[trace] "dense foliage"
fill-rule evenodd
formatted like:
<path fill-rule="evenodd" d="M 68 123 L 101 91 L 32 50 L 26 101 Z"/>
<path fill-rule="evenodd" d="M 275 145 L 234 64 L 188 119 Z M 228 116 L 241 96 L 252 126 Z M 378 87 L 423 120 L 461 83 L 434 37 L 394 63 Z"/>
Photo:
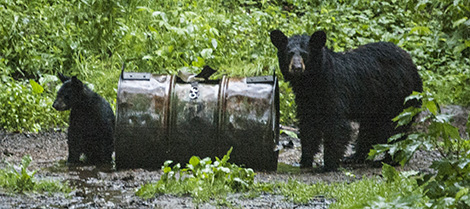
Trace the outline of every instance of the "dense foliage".
<path fill-rule="evenodd" d="M 424 80 L 426 89 L 436 93 L 436 97 L 444 102 L 468 105 L 470 100 L 470 61 L 470 2 L 463 0 L 451 0 L 360 1 L 356 0 L 324 1 L 291 0 L 285 1 L 270 0 L 258 1 L 247 0 L 229 1 L 195 1 L 185 0 L 153 1 L 133 0 L 129 1 L 65 0 L 42 0 L 22 1 L 0 0 L 0 61 L 1 87 L 12 89 L 0 94 L 2 127 L 8 130 L 26 131 L 38 131 L 65 124 L 66 114 L 58 115 L 51 107 L 57 82 L 41 83 L 40 79 L 62 72 L 68 75 L 75 75 L 95 86 L 95 90 L 111 102 L 115 100 L 117 83 L 121 64 L 126 61 L 128 71 L 141 71 L 173 74 L 180 70 L 198 72 L 205 63 L 220 71 L 214 78 L 224 75 L 235 76 L 249 76 L 271 74 L 273 69 L 277 69 L 275 50 L 268 38 L 269 31 L 279 28 L 290 35 L 300 33 L 311 33 L 317 30 L 325 30 L 329 36 L 327 46 L 337 51 L 348 50 L 363 44 L 378 41 L 391 41 L 408 50 L 412 55 Z M 295 123 L 295 104 L 287 84 L 281 83 L 281 123 L 290 124 Z M 32 79 L 48 90 L 40 96 L 33 91 L 28 79 Z M 36 114 L 35 119 L 30 119 L 32 114 Z M 36 107 L 38 102 L 44 107 Z M 11 107 L 14 111 L 7 111 Z"/>
<path fill-rule="evenodd" d="M 3 169 L 0 169 L 0 188 L 4 189 L 7 191 L 15 193 L 34 192 L 57 192 L 68 193 L 72 190 L 70 186 L 66 183 L 62 183 L 57 181 L 47 180 L 37 180 L 34 176 L 37 171 L 29 171 L 28 167 L 32 160 L 30 156 L 27 155 L 22 157 L 22 162 L 20 166 L 15 166 L 7 163 L 7 168 Z"/>
<path fill-rule="evenodd" d="M 459 129 L 451 124 L 452 116 L 441 113 L 440 106 L 430 93 L 415 93 L 407 99 L 420 99 L 423 106 L 419 108 L 411 107 L 405 110 L 398 116 L 394 119 L 400 125 L 404 125 L 410 123 L 417 114 L 425 115 L 416 122 L 412 124 L 422 128 L 410 133 L 402 133 L 390 138 L 391 142 L 405 136 L 404 140 L 398 141 L 392 144 L 379 145 L 375 145 L 370 154 L 372 158 L 378 154 L 388 152 L 393 155 L 394 159 L 403 165 L 407 163 L 418 150 L 425 150 L 431 152 L 437 152 L 442 158 L 434 160 L 430 168 L 434 171 L 418 177 L 418 183 L 415 187 L 423 191 L 424 195 L 418 198 L 430 198 L 427 207 L 432 208 L 470 208 L 470 143 L 469 139 L 470 129 L 470 123 L 467 119 L 466 129 L 459 131 Z M 407 195 L 402 195 L 403 199 Z"/>

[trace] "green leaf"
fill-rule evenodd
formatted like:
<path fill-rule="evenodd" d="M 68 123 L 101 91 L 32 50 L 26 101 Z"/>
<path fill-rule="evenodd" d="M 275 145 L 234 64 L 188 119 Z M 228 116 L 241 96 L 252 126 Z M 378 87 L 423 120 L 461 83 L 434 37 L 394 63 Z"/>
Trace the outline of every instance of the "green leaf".
<path fill-rule="evenodd" d="M 466 191 L 462 193 L 466 193 L 461 195 L 463 196 L 459 196 L 461 197 L 457 199 L 461 200 L 460 201 L 464 203 L 466 208 L 470 207 L 470 194 L 467 193 L 469 193 L 468 188 L 464 188 L 461 190 L 466 190 Z"/>
<path fill-rule="evenodd" d="M 35 81 L 31 79 L 29 81 L 34 93 L 39 94 L 43 93 L 44 90 L 42 86 Z"/>
<path fill-rule="evenodd" d="M 195 169 L 200 163 L 200 158 L 196 156 L 192 156 L 189 161 L 189 164 L 193 166 Z"/>
<path fill-rule="evenodd" d="M 205 59 L 201 57 L 197 57 L 196 61 L 194 61 L 192 62 L 192 66 L 196 67 L 201 68 L 205 65 Z"/>
<path fill-rule="evenodd" d="M 294 138 L 298 138 L 298 136 L 295 132 L 286 130 L 280 130 L 280 134 L 284 133 L 288 135 L 289 137 Z"/>
<path fill-rule="evenodd" d="M 150 55 L 146 55 L 142 57 L 142 60 L 152 60 L 153 58 L 154 57 Z"/>
<path fill-rule="evenodd" d="M 156 29 L 150 25 L 148 27 L 150 31 L 157 33 L 158 33 L 157 29 Z"/>
<path fill-rule="evenodd" d="M 213 49 L 209 48 L 205 48 L 207 49 L 203 49 L 201 52 L 201 56 L 205 59 L 209 59 L 213 57 L 212 55 Z"/>
<path fill-rule="evenodd" d="M 438 115 L 438 110 L 439 110 L 438 106 L 435 101 L 426 101 L 428 102 L 424 102 L 423 106 L 424 104 L 426 108 L 427 109 L 434 115 Z"/>
<path fill-rule="evenodd" d="M 172 160 L 168 160 L 164 162 L 164 167 L 168 167 L 174 162 Z"/>
<path fill-rule="evenodd" d="M 469 47 L 466 43 L 463 43 L 458 45 L 454 48 L 453 53 L 456 54 L 460 54 L 461 52 Z"/>
<path fill-rule="evenodd" d="M 423 36 L 431 34 L 431 30 L 428 27 L 424 26 L 417 26 L 415 27 L 410 30 L 410 34 L 414 33 L 418 33 L 416 34 Z"/>
<path fill-rule="evenodd" d="M 212 45 L 214 49 L 217 49 L 218 43 L 216 39 L 212 39 L 211 42 Z"/>
<path fill-rule="evenodd" d="M 168 173 L 172 170 L 171 167 L 164 167 L 163 170 L 164 173 Z"/>
<path fill-rule="evenodd" d="M 230 158 L 230 155 L 233 149 L 233 147 L 231 147 L 228 151 L 226 155 L 224 155 L 221 161 L 222 166 L 226 164 Z"/>
<path fill-rule="evenodd" d="M 467 21 L 468 18 L 466 17 L 464 17 L 458 20 L 453 22 L 453 26 L 451 27 L 455 27 L 453 28 L 457 27 L 466 21 Z"/>
<path fill-rule="evenodd" d="M 432 165 L 429 167 L 437 170 L 440 176 L 452 175 L 454 171 L 451 161 L 448 159 L 442 159 L 444 160 L 437 161 L 433 161 Z"/>
<path fill-rule="evenodd" d="M 411 100 L 420 100 L 424 97 L 423 96 L 420 92 L 413 91 L 412 94 L 405 98 L 405 103 Z"/>
<path fill-rule="evenodd" d="M 460 200 L 463 196 L 468 196 L 469 194 L 469 188 L 464 187 L 466 188 L 461 188 L 457 193 L 455 197 L 456 200 Z"/>
<path fill-rule="evenodd" d="M 382 174 L 385 179 L 387 183 L 391 183 L 399 179 L 399 174 L 393 166 L 387 165 L 389 164 L 384 163 L 382 167 Z"/>

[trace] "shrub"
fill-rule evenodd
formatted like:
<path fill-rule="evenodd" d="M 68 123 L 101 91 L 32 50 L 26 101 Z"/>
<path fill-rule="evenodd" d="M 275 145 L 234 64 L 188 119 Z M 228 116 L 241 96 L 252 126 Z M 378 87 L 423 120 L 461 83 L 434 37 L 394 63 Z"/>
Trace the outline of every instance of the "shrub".
<path fill-rule="evenodd" d="M 48 130 L 51 128 L 61 127 L 65 126 L 67 118 L 65 114 L 55 111 L 52 107 L 53 101 L 53 95 L 50 91 L 50 89 L 45 89 L 39 84 L 36 81 L 32 80 L 21 82 L 14 81 L 12 78 L 3 76 L 0 85 L 2 92 L 0 95 L 0 126 L 4 129 L 8 131 L 18 132 L 27 131 L 37 132 L 43 130 Z M 44 86 L 48 86 L 55 76 L 45 76 L 40 79 Z"/>
<path fill-rule="evenodd" d="M 412 157 L 416 151 L 420 149 L 428 151 L 437 151 L 442 158 L 434 160 L 430 167 L 434 172 L 423 175 L 418 181 L 419 188 L 422 188 L 426 197 L 430 199 L 429 208 L 470 208 L 470 142 L 468 138 L 470 131 L 470 123 L 467 121 L 465 136 L 460 136 L 458 128 L 450 124 L 452 116 L 441 113 L 439 103 L 433 98 L 432 94 L 424 92 L 425 93 L 414 93 L 407 99 L 420 99 L 423 105 L 419 108 L 413 107 L 406 109 L 398 116 L 393 120 L 398 122 L 398 125 L 404 125 L 412 122 L 414 116 L 424 112 L 428 113 L 421 119 L 413 124 L 422 127 L 428 127 L 423 131 L 418 130 L 414 132 L 395 135 L 388 140 L 392 142 L 405 135 L 405 140 L 396 142 L 392 144 L 376 145 L 369 155 L 373 157 L 380 153 L 387 152 L 393 155 L 394 159 L 402 165 L 405 165 Z"/>
<path fill-rule="evenodd" d="M 470 105 L 470 58 L 470 24 L 469 15 L 470 1 L 411 0 L 401 1 L 360 1 L 356 0 L 324 1 L 293 0 L 287 1 L 256 1 L 248 0 L 228 2 L 224 1 L 192 1 L 188 0 L 146 1 L 139 0 L 123 1 L 40 0 L 22 1 L 0 0 L 0 18 L 2 22 L 0 29 L 0 71 L 4 76 L 13 78 L 9 83 L 16 82 L 23 86 L 30 79 L 37 81 L 44 75 L 54 75 L 58 72 L 78 76 L 84 80 L 96 85 L 96 91 L 112 103 L 116 97 L 116 89 L 121 63 L 126 62 L 128 71 L 176 74 L 180 70 L 196 72 L 205 64 L 220 70 L 217 76 L 224 74 L 231 76 L 250 76 L 271 74 L 273 68 L 277 69 L 275 50 L 269 42 L 268 33 L 274 29 L 280 29 L 289 35 L 307 33 L 322 29 L 328 32 L 328 47 L 338 51 L 348 50 L 367 43 L 378 41 L 390 41 L 409 51 L 418 66 L 426 88 L 446 103 Z M 281 85 L 281 122 L 287 124 L 295 123 L 295 103 L 287 85 Z"/>

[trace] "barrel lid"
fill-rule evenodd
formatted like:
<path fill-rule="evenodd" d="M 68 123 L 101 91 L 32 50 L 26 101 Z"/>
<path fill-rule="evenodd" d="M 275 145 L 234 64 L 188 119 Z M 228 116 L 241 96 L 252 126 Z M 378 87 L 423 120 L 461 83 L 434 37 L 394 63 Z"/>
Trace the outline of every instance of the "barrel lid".
<path fill-rule="evenodd" d="M 246 80 L 247 83 L 273 83 L 274 81 L 274 80 L 273 76 L 259 76 L 255 77 L 247 77 Z"/>
<path fill-rule="evenodd" d="M 151 76 L 151 73 L 132 72 L 131 72 L 122 72 L 122 79 L 125 80 L 150 80 Z"/>

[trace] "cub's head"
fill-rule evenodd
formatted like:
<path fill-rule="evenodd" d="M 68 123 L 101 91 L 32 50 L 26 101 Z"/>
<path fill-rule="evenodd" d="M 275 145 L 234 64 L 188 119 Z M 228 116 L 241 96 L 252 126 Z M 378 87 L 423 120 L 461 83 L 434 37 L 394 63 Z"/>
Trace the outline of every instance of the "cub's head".
<path fill-rule="evenodd" d="M 56 99 L 53 104 L 53 106 L 56 110 L 61 111 L 68 110 L 72 108 L 75 104 L 79 103 L 80 99 L 80 94 L 81 96 L 84 88 L 84 84 L 74 76 L 71 78 L 60 73 L 58 75 L 59 79 L 63 82 L 63 84 L 57 93 L 57 95 Z"/>

